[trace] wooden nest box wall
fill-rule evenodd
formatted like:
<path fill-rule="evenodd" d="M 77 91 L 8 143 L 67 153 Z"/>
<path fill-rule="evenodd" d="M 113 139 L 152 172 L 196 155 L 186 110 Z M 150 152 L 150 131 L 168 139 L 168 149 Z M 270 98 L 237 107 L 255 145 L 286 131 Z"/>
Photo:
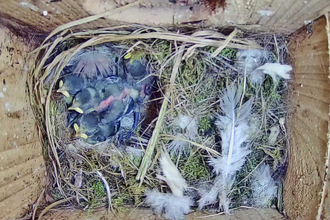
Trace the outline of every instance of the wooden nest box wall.
<path fill-rule="evenodd" d="M 292 112 L 290 116 L 287 130 L 290 137 L 290 154 L 287 174 L 284 189 L 284 202 L 286 215 L 291 219 L 330 219 L 330 199 L 328 195 L 330 189 L 329 164 L 330 149 L 329 140 L 329 109 L 330 97 L 329 70 L 329 20 L 330 2 L 326 0 L 225 0 L 220 0 L 218 7 L 213 7 L 214 1 L 147 0 L 137 3 L 133 0 L 42 0 L 10 1 L 0 0 L 0 42 L 0 117 L 1 121 L 0 146 L 0 219 L 10 219 L 19 218 L 29 212 L 34 204 L 38 204 L 43 197 L 43 187 L 46 181 L 46 171 L 42 148 L 38 135 L 32 112 L 27 101 L 25 88 L 29 64 L 28 56 L 40 39 L 61 25 L 84 18 L 127 6 L 131 3 L 136 5 L 119 12 L 109 14 L 74 28 L 83 29 L 92 29 L 130 23 L 137 23 L 151 26 L 174 27 L 188 26 L 198 28 L 206 27 L 217 28 L 234 27 L 251 32 L 265 32 L 273 34 L 291 34 L 290 52 L 292 59 L 293 73 L 292 88 L 289 101 Z M 239 210 L 232 216 L 218 216 L 213 219 L 282 219 L 281 215 L 274 210 L 266 209 L 256 210 Z M 55 210 L 43 218 L 48 219 L 84 219 L 91 215 L 78 210 Z M 134 215 L 124 217 L 128 219 L 149 218 L 152 212 L 145 210 L 136 210 Z M 107 215 L 105 210 L 93 213 L 93 218 L 98 219 Z M 200 215 L 193 213 L 187 218 L 195 219 Z"/>

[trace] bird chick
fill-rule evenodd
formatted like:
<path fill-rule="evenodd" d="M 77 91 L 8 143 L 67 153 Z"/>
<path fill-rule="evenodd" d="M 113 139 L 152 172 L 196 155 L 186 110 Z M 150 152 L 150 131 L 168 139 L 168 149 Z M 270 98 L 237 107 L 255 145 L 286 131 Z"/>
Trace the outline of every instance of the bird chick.
<path fill-rule="evenodd" d="M 153 84 L 154 80 L 152 76 L 148 76 L 150 72 L 149 68 L 145 61 L 141 60 L 142 59 L 133 61 L 129 60 L 125 60 L 125 73 L 126 73 L 123 78 L 131 87 L 140 92 L 140 97 L 143 98 L 146 96 L 151 94 Z"/>
<path fill-rule="evenodd" d="M 86 87 L 86 82 L 83 78 L 73 75 L 69 75 L 67 76 L 62 78 L 59 82 L 59 88 L 57 91 L 57 92 L 62 93 L 65 97 L 70 98 L 71 98 L 75 95 L 81 90 Z"/>
<path fill-rule="evenodd" d="M 88 137 L 85 141 L 90 144 L 94 144 L 106 141 L 109 137 L 114 136 L 117 132 L 119 130 L 120 124 L 119 122 L 110 122 L 106 124 L 100 123 L 99 123 L 98 127 L 98 131 L 94 134 Z"/>
<path fill-rule="evenodd" d="M 125 113 L 127 110 L 127 104 L 122 101 L 118 100 L 114 100 L 107 110 L 103 112 L 100 114 L 102 123 L 108 123 L 118 121 L 120 121 L 122 117 Z"/>
<path fill-rule="evenodd" d="M 101 98 L 99 93 L 97 89 L 92 87 L 89 87 L 85 89 L 79 92 L 78 92 L 73 101 L 73 102 L 72 106 L 67 110 L 74 110 L 81 114 L 86 114 L 91 112 L 95 110 L 98 106 L 102 99 Z"/>
<path fill-rule="evenodd" d="M 79 117 L 74 124 L 74 129 L 76 133 L 76 137 L 78 137 L 82 138 L 86 140 L 86 139 L 94 134 L 99 131 L 100 127 L 99 129 L 100 118 L 99 116 L 96 112 L 92 112 L 88 114 L 84 114 Z"/>

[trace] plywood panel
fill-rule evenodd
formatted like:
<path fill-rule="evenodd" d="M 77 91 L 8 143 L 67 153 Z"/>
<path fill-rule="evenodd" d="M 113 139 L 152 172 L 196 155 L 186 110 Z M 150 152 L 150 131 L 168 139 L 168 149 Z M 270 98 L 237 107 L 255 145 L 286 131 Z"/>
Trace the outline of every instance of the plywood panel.
<path fill-rule="evenodd" d="M 10 219 L 19 217 L 27 212 L 38 197 L 39 194 L 45 180 L 45 164 L 41 145 L 38 139 L 35 122 L 27 100 L 26 87 L 26 80 L 29 62 L 25 58 L 32 48 L 26 44 L 26 41 L 15 36 L 5 28 L 0 28 L 0 125 L 1 125 L 0 136 L 0 219 Z"/>
<path fill-rule="evenodd" d="M 231 215 L 218 215 L 220 214 L 210 215 L 204 214 L 197 212 L 192 213 L 187 216 L 187 220 L 196 220 L 200 219 L 217 220 L 270 220 L 268 219 L 277 220 L 281 220 L 285 218 L 275 210 L 271 209 L 256 209 L 252 208 L 250 209 L 242 209 L 234 211 Z M 67 210 L 64 212 L 61 210 L 56 210 L 47 214 L 44 219 L 71 220 L 79 219 L 84 220 L 90 219 L 91 220 L 108 219 L 112 219 L 116 218 L 111 214 L 107 214 L 105 210 L 101 209 L 96 212 L 85 212 L 77 210 Z M 142 208 L 136 210 L 125 212 L 127 213 L 119 213 L 118 215 L 119 219 L 126 220 L 146 220 L 163 219 L 158 217 L 156 217 L 151 210 Z"/>
<path fill-rule="evenodd" d="M 81 29 L 90 28 L 105 27 L 110 25 L 126 23 L 137 23 L 158 26 L 166 26 L 183 25 L 187 23 L 194 23 L 194 26 L 214 26 L 218 27 L 237 26 L 243 29 L 258 31 L 271 31 L 275 33 L 291 33 L 303 26 L 305 22 L 314 20 L 330 9 L 330 2 L 326 0 L 236 0 L 226 0 L 227 6 L 225 10 L 219 9 L 214 13 L 210 13 L 206 8 L 204 4 L 198 4 L 196 0 L 180 1 L 146 0 L 139 5 L 117 14 L 113 14 L 106 19 L 100 19 L 96 21 L 80 26 Z M 132 0 L 64 0 L 60 1 L 40 0 L 28 0 L 24 1 L 16 0 L 8 1 L 4 0 L 0 0 L 0 14 L 14 18 L 34 27 L 39 30 L 49 32 L 58 26 L 87 16 L 96 14 L 111 10 L 135 1 Z"/>
<path fill-rule="evenodd" d="M 288 129 L 291 136 L 291 149 L 288 170 L 284 187 L 284 203 L 287 214 L 290 219 L 315 219 L 317 215 L 320 202 L 323 185 L 323 179 L 326 172 L 325 164 L 327 151 L 329 118 L 330 86 L 328 77 L 329 73 L 329 60 L 326 27 L 326 19 L 322 18 L 315 23 L 311 34 L 306 33 L 304 30 L 300 31 L 291 42 L 290 51 L 293 57 L 292 63 L 294 68 L 292 89 L 290 94 L 291 112 Z M 301 5 L 298 0 L 295 5 Z M 297 7 L 293 5 L 289 7 Z"/>

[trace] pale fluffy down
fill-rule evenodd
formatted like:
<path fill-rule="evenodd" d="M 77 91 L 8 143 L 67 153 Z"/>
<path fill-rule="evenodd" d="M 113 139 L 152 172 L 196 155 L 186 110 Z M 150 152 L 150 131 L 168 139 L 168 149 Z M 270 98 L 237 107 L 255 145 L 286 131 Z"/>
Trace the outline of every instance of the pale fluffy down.
<path fill-rule="evenodd" d="M 177 220 L 184 219 L 184 214 L 188 214 L 190 210 L 190 206 L 192 206 L 193 202 L 191 198 L 186 196 L 179 197 L 169 193 L 162 193 L 160 192 L 156 189 L 152 190 L 147 190 L 145 193 L 146 197 L 145 202 L 148 205 L 159 215 L 161 215 L 164 211 L 165 217 L 166 219 L 171 220 Z"/>
<path fill-rule="evenodd" d="M 201 198 L 198 200 L 198 204 L 200 211 L 204 207 L 209 205 L 214 204 L 217 202 L 220 189 L 220 184 L 216 184 L 221 180 L 217 176 L 212 185 L 208 185 L 202 186 L 198 188 L 198 192 Z"/>
<path fill-rule="evenodd" d="M 165 181 L 170 188 L 172 192 L 175 196 L 182 197 L 183 195 L 183 191 L 187 188 L 187 184 L 185 180 L 178 169 L 172 161 L 167 151 L 163 150 L 162 152 L 159 160 L 161 169 L 162 169 L 163 176 L 157 175 L 157 179 L 158 178 L 164 181 Z"/>
<path fill-rule="evenodd" d="M 270 53 L 265 50 L 255 49 L 251 49 L 247 50 L 239 50 L 237 53 L 237 59 L 236 66 L 238 67 L 239 71 L 244 73 L 245 70 L 247 74 L 251 73 L 254 70 L 261 65 L 266 62 L 269 54 Z"/>
<path fill-rule="evenodd" d="M 184 140 L 189 140 L 194 141 L 197 139 L 198 133 L 198 123 L 197 119 L 190 116 L 186 115 L 180 113 L 175 119 L 173 122 L 173 126 L 174 126 L 181 129 L 181 132 L 176 133 L 175 135 L 175 139 L 169 143 L 168 148 L 169 152 L 174 155 L 178 155 L 182 153 L 186 155 L 190 152 L 190 148 L 189 143 Z"/>
<path fill-rule="evenodd" d="M 181 114 L 180 113 L 176 119 L 175 118 L 174 124 L 184 130 L 187 135 L 188 139 L 193 141 L 196 140 L 198 132 L 198 123 L 196 119 L 191 117 L 191 116 Z"/>
<path fill-rule="evenodd" d="M 186 141 L 181 139 L 186 139 L 186 138 L 183 134 L 179 133 L 175 136 L 177 137 L 168 144 L 168 149 L 171 154 L 178 155 L 181 153 L 187 155 L 190 151 L 189 143 Z"/>
<path fill-rule="evenodd" d="M 292 71 L 292 67 L 289 65 L 284 65 L 277 63 L 267 63 L 257 68 L 256 70 L 260 70 L 265 74 L 266 74 L 270 75 L 275 83 L 278 81 L 278 78 L 289 79 L 291 79 L 289 72 Z"/>
<path fill-rule="evenodd" d="M 252 190 L 252 205 L 258 207 L 265 207 L 269 206 L 269 201 L 270 203 L 271 199 L 276 198 L 277 194 L 277 186 L 275 182 L 272 178 L 271 175 L 271 171 L 269 165 L 263 164 L 257 169 L 252 177 L 252 182 L 251 186 Z"/>

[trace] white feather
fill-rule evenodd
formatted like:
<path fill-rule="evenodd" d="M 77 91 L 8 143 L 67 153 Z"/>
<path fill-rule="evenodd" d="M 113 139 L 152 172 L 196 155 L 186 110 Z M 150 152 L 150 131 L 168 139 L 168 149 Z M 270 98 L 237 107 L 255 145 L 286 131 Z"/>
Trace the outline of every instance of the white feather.
<path fill-rule="evenodd" d="M 242 97 L 242 89 L 231 86 L 225 91 L 221 100 L 220 101 L 220 107 L 225 115 L 219 115 L 216 124 L 220 132 L 222 140 L 222 156 L 217 158 L 212 158 L 209 162 L 214 169 L 213 170 L 218 176 L 214 182 L 214 189 L 219 191 L 220 206 L 221 206 L 225 213 L 229 214 L 229 209 L 230 199 L 229 194 L 233 184 L 237 171 L 239 171 L 246 161 L 246 157 L 251 151 L 245 146 L 241 145 L 246 142 L 248 137 L 247 132 L 249 129 L 247 122 L 251 112 L 252 102 L 252 98 L 241 106 L 239 104 Z M 204 204 L 199 203 L 200 208 L 203 208 Z"/>
<path fill-rule="evenodd" d="M 277 63 L 267 63 L 257 68 L 256 70 L 260 70 L 264 73 L 270 75 L 273 79 L 274 82 L 277 82 L 277 77 L 279 77 L 285 79 L 291 79 L 289 72 L 293 69 L 292 68 L 290 65 L 284 65 Z"/>
<path fill-rule="evenodd" d="M 191 116 L 181 114 L 180 113 L 176 119 L 175 118 L 174 125 L 178 127 L 179 127 L 183 130 L 185 130 L 186 135 L 189 139 L 193 141 L 196 140 L 198 132 L 198 123 L 196 119 L 191 117 Z"/>
<path fill-rule="evenodd" d="M 175 134 L 176 138 L 172 141 L 169 143 L 168 148 L 170 153 L 176 155 L 177 155 L 183 152 L 186 156 L 190 151 L 189 143 L 183 139 L 194 141 L 195 141 L 198 135 L 198 121 L 190 116 L 186 115 L 184 115 L 180 113 L 177 117 L 173 122 L 173 125 L 181 129 L 181 132 Z"/>
<path fill-rule="evenodd" d="M 253 49 L 249 49 L 247 50 L 239 50 L 237 54 L 237 59 L 236 66 L 238 67 L 239 71 L 244 73 L 245 70 L 248 74 L 250 73 L 267 60 L 268 56 L 269 56 L 269 52 L 265 50 Z"/>
<path fill-rule="evenodd" d="M 213 184 L 210 186 L 199 187 L 198 192 L 201 198 L 200 199 L 198 202 L 199 208 L 200 210 L 204 207 L 208 205 L 215 204 L 217 201 L 220 190 L 220 184 L 218 184 L 220 180 L 219 177 L 216 177 Z"/>
<path fill-rule="evenodd" d="M 159 215 L 161 215 L 164 210 L 165 216 L 165 218 L 171 220 L 175 220 L 184 219 L 184 214 L 188 214 L 190 210 L 190 206 L 192 206 L 193 202 L 191 198 L 186 196 L 178 197 L 172 194 L 168 193 L 161 193 L 156 189 L 152 190 L 147 190 L 145 194 L 146 198 L 145 203 L 153 208 L 155 212 Z"/>
<path fill-rule="evenodd" d="M 188 139 L 183 134 L 179 133 L 175 136 L 177 137 L 168 144 L 168 149 L 171 154 L 178 155 L 181 153 L 187 155 L 190 151 L 189 143 L 186 141 L 181 139 Z"/>
<path fill-rule="evenodd" d="M 125 149 L 125 151 L 129 156 L 134 157 L 141 158 L 143 156 L 144 152 L 141 148 L 132 147 L 128 146 L 126 146 Z"/>
<path fill-rule="evenodd" d="M 175 196 L 181 197 L 183 196 L 183 192 L 187 187 L 186 181 L 185 180 L 178 169 L 172 161 L 167 151 L 163 150 L 162 152 L 159 160 L 161 169 L 162 169 L 163 176 L 157 175 L 157 179 L 158 178 L 164 181 L 165 181 L 170 188 L 172 192 Z"/>
<path fill-rule="evenodd" d="M 270 200 L 276 197 L 277 193 L 277 186 L 274 180 L 272 179 L 269 165 L 263 164 L 257 169 L 252 177 L 251 183 L 252 193 L 252 204 L 257 207 L 267 207 L 269 204 Z"/>

